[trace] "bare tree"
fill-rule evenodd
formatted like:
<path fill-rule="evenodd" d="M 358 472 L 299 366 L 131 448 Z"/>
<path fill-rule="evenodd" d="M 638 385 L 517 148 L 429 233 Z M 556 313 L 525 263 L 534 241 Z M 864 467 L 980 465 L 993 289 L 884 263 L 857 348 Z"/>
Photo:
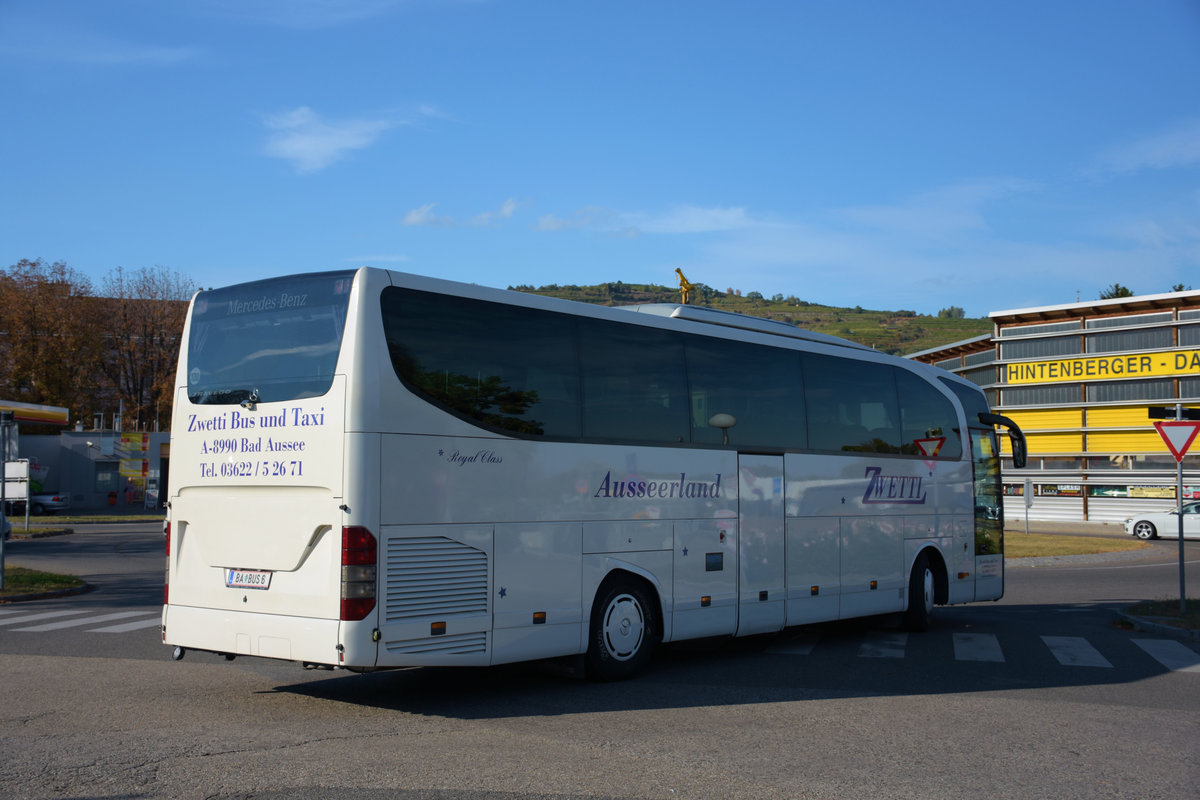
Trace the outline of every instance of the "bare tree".
<path fill-rule="evenodd" d="M 175 372 L 187 302 L 196 287 L 189 277 L 161 266 L 131 270 L 117 267 L 106 276 L 102 288 L 109 317 L 107 325 L 105 358 L 102 370 L 124 405 L 123 428 L 155 431 L 163 424 L 169 424 Z"/>

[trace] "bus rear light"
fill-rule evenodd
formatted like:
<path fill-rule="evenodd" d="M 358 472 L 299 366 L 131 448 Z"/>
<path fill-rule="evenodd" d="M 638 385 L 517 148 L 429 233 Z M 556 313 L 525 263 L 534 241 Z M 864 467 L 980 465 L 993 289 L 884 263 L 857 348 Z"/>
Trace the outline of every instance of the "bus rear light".
<path fill-rule="evenodd" d="M 362 620 L 374 609 L 375 603 L 375 597 L 368 598 L 342 598 L 340 602 L 340 620 L 345 621 L 351 621 Z"/>
<path fill-rule="evenodd" d="M 374 586 L 376 580 L 377 574 L 375 565 L 343 565 L 341 574 L 343 583 L 369 583 Z"/>
<path fill-rule="evenodd" d="M 359 526 L 342 527 L 341 565 L 340 619 L 344 621 L 362 620 L 375 609 L 376 602 L 378 545 L 375 537 L 366 528 Z"/>

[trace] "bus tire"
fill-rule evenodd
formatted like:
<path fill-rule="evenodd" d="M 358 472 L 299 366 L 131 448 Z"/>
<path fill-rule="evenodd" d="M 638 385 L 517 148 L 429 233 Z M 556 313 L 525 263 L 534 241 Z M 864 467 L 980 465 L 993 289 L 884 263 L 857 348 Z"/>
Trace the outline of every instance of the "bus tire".
<path fill-rule="evenodd" d="M 592 609 L 586 663 L 588 679 L 602 681 L 618 681 L 633 677 L 649 662 L 658 639 L 656 611 L 651 595 L 640 582 L 628 577 L 618 577 L 602 585 Z"/>
<path fill-rule="evenodd" d="M 927 553 L 921 552 L 914 563 L 908 587 L 908 606 L 903 618 L 904 628 L 910 631 L 926 631 L 930 627 L 936 591 L 936 579 Z"/>

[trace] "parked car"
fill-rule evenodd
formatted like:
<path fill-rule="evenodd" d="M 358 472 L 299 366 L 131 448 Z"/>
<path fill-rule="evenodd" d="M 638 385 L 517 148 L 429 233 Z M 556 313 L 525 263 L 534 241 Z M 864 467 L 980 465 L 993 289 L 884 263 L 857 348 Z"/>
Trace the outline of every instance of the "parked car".
<path fill-rule="evenodd" d="M 1155 512 L 1139 514 L 1126 520 L 1124 524 L 1128 534 L 1147 540 L 1161 537 L 1178 538 L 1179 526 L 1179 514 L 1175 506 Z M 1184 503 L 1182 510 L 1184 525 L 1184 539 L 1200 538 L 1200 501 Z"/>
<path fill-rule="evenodd" d="M 44 492 L 33 494 L 30 500 L 29 510 L 31 515 L 36 516 L 56 513 L 70 508 L 70 502 L 68 493 Z M 7 514 L 13 516 L 25 516 L 25 500 L 8 501 Z"/>

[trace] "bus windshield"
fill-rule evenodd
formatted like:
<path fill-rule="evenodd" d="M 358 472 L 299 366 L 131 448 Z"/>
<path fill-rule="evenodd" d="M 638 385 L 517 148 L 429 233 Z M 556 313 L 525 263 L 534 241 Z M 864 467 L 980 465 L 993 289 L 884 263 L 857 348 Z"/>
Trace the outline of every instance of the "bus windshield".
<path fill-rule="evenodd" d="M 330 389 L 343 335 L 354 271 L 341 271 L 255 282 L 199 293 L 194 300 L 187 358 L 187 390 L 190 401 L 197 404 L 226 405 L 250 402 L 288 401 L 323 395 Z"/>

